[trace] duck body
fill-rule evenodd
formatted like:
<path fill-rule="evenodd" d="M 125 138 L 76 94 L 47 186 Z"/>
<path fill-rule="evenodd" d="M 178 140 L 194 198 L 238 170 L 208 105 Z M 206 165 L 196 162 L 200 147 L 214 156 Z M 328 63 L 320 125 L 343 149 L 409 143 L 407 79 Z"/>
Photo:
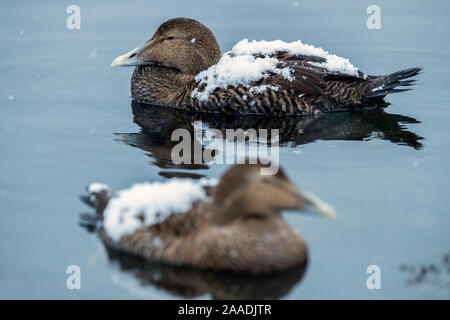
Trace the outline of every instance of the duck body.
<path fill-rule="evenodd" d="M 112 66 L 136 66 L 131 81 L 132 98 L 143 103 L 196 112 L 230 114 L 244 114 L 274 116 L 306 115 L 353 110 L 357 108 L 376 108 L 388 105 L 382 100 L 387 94 L 404 91 L 409 89 L 395 89 L 400 86 L 410 86 L 415 80 L 404 80 L 420 73 L 421 68 L 412 68 L 381 76 L 368 76 L 357 69 L 346 59 L 331 54 L 321 49 L 298 42 L 288 43 L 279 40 L 271 41 L 250 42 L 245 39 L 236 44 L 232 49 L 221 56 L 218 44 L 210 30 L 195 20 L 182 18 L 176 18 L 163 23 L 152 38 L 141 47 L 115 59 Z"/>
<path fill-rule="evenodd" d="M 332 216 L 334 211 L 315 197 L 297 190 L 281 171 L 273 176 L 259 175 L 261 165 L 235 165 L 226 172 L 217 185 L 207 186 L 184 182 L 173 181 L 160 185 L 138 185 L 114 195 L 105 189 L 97 190 L 90 190 L 90 195 L 83 200 L 95 208 L 101 225 L 99 232 L 100 237 L 106 246 L 117 251 L 137 256 L 151 262 L 216 271 L 228 271 L 258 274 L 285 270 L 293 267 L 305 265 L 307 261 L 307 246 L 302 236 L 288 225 L 281 215 L 281 210 L 300 210 L 310 206 L 315 206 L 323 213 Z M 177 194 L 171 194 L 168 205 L 161 202 L 162 194 L 167 194 L 169 190 L 166 186 L 177 187 Z M 188 205 L 176 206 L 177 199 L 190 199 Z M 203 188 L 203 195 L 199 188 Z"/>

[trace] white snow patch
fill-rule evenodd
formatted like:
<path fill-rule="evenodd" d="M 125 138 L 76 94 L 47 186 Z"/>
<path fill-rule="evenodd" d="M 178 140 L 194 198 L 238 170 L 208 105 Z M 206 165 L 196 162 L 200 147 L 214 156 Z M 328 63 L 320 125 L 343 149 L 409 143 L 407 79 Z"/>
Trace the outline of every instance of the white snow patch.
<path fill-rule="evenodd" d="M 139 228 L 149 226 L 162 221 L 173 213 L 181 213 L 189 210 L 193 202 L 207 197 L 202 186 L 215 184 L 216 180 L 203 179 L 197 183 L 190 180 L 184 180 L 174 179 L 168 182 L 141 183 L 135 184 L 128 189 L 117 192 L 116 196 L 111 198 L 104 212 L 103 226 L 107 234 L 115 241 L 119 241 L 121 237 L 127 234 L 131 234 Z"/>
<path fill-rule="evenodd" d="M 252 81 L 258 81 L 268 76 L 270 72 L 281 75 L 290 81 L 295 80 L 290 74 L 290 70 L 288 67 L 284 68 L 277 68 L 278 59 L 272 58 L 268 56 L 255 58 L 252 54 L 235 55 L 230 51 L 223 55 L 217 64 L 212 66 L 206 70 L 199 73 L 195 78 L 199 85 L 206 84 L 206 86 L 202 92 L 199 92 L 197 88 L 193 90 L 191 96 L 203 100 L 207 100 L 211 92 L 218 88 L 226 88 L 229 86 L 235 86 L 242 85 L 246 88 Z"/>
<path fill-rule="evenodd" d="M 96 183 L 91 183 L 88 187 L 88 192 L 91 193 L 98 193 L 102 191 L 108 191 L 109 189 L 108 185 L 107 184 L 95 182 Z"/>
<path fill-rule="evenodd" d="M 233 48 L 231 52 L 236 55 L 250 55 L 255 54 L 270 55 L 278 51 L 286 51 L 294 55 L 304 55 L 317 56 L 326 59 L 326 61 L 321 63 L 310 63 L 319 67 L 325 68 L 330 71 L 340 72 L 346 74 L 358 76 L 358 69 L 352 65 L 348 59 L 334 55 L 333 55 L 319 47 L 314 47 L 314 46 L 302 43 L 300 40 L 288 43 L 280 40 L 270 41 L 255 41 L 249 42 L 247 38 L 237 43 Z"/>
<path fill-rule="evenodd" d="M 219 180 L 215 178 L 201 178 L 198 183 L 202 186 L 213 187 L 211 186 L 216 186 L 218 184 Z"/>
<path fill-rule="evenodd" d="M 310 64 L 327 69 L 332 72 L 339 72 L 351 75 L 358 75 L 358 69 L 352 65 L 348 59 L 333 55 L 322 49 L 311 45 L 303 44 L 300 40 L 289 43 L 280 40 L 270 41 L 254 41 L 249 42 L 248 39 L 244 39 L 239 42 L 229 51 L 222 56 L 218 63 L 199 73 L 195 78 L 199 86 L 206 85 L 203 91 L 199 92 L 197 88 L 192 91 L 191 96 L 200 100 L 207 100 L 210 93 L 219 88 L 226 88 L 229 86 L 236 86 L 241 85 L 247 88 L 251 82 L 260 80 L 269 76 L 270 73 L 278 74 L 290 81 L 294 80 L 289 67 L 281 68 L 277 67 L 279 60 L 269 56 L 278 51 L 286 51 L 295 55 L 310 55 L 324 58 L 327 61 L 319 63 L 310 62 Z M 263 56 L 255 58 L 253 54 L 260 54 Z"/>
<path fill-rule="evenodd" d="M 191 43 L 195 43 L 196 39 L 195 37 L 191 39 Z"/>
<path fill-rule="evenodd" d="M 375 92 L 383 89 L 384 86 L 382 85 L 380 86 L 373 89 L 372 88 L 372 92 Z"/>
<path fill-rule="evenodd" d="M 261 93 L 267 90 L 268 89 L 270 89 L 274 91 L 278 91 L 279 87 L 278 86 L 264 85 L 259 85 L 261 86 L 257 86 L 250 88 L 249 92 L 256 95 L 257 94 Z"/>
<path fill-rule="evenodd" d="M 253 94 L 258 94 L 263 92 L 267 90 L 268 86 L 266 85 L 262 85 L 254 87 L 253 87 L 248 91 Z"/>

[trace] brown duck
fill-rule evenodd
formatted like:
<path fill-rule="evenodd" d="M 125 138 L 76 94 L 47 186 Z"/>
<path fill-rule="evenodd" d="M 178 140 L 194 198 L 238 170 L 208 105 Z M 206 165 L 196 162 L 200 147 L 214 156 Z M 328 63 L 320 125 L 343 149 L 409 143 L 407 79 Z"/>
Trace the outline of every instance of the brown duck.
<path fill-rule="evenodd" d="M 381 76 L 370 76 L 358 71 L 351 74 L 337 70 L 331 71 L 320 64 L 326 62 L 325 57 L 303 54 L 294 54 L 288 51 L 275 51 L 265 56 L 258 53 L 253 54 L 255 58 L 274 58 L 278 62 L 275 69 L 268 70 L 263 78 L 244 85 L 240 84 L 217 88 L 208 94 L 206 99 L 200 99 L 193 93 L 204 91 L 206 84 L 195 78 L 201 72 L 218 63 L 221 58 L 221 50 L 212 32 L 196 20 L 183 18 L 176 18 L 164 22 L 157 30 L 153 37 L 143 45 L 122 56 L 116 57 L 111 66 L 136 66 L 131 82 L 132 98 L 143 103 L 196 112 L 235 114 L 256 114 L 270 116 L 302 115 L 346 111 L 359 108 L 369 108 L 384 107 L 388 104 L 382 100 L 387 94 L 409 90 L 395 88 L 401 86 L 410 86 L 415 80 L 403 80 L 419 74 L 421 68 L 412 68 Z M 280 69 L 290 69 L 290 74 L 287 78 L 280 73 Z M 266 90 L 253 90 L 264 85 Z"/>
<path fill-rule="evenodd" d="M 112 219 L 108 210 L 115 198 L 122 196 L 110 197 L 106 189 L 91 190 L 91 195 L 83 200 L 96 208 L 98 217 L 102 222 L 100 230 L 100 237 L 108 248 L 140 257 L 148 261 L 178 266 L 187 266 L 214 271 L 228 271 L 258 274 L 284 270 L 303 265 L 307 262 L 307 246 L 302 236 L 288 225 L 281 215 L 281 210 L 304 210 L 311 207 L 328 216 L 335 216 L 334 210 L 316 197 L 306 192 L 300 192 L 289 180 L 281 169 L 274 175 L 260 175 L 262 166 L 258 164 L 243 164 L 234 166 L 225 173 L 215 187 L 206 187 L 206 197 L 192 202 L 187 212 L 174 212 L 167 215 L 160 221 L 145 225 L 145 214 L 136 215 L 142 224 L 118 237 L 108 230 L 108 219 Z M 152 194 L 140 195 L 153 202 Z M 120 211 L 129 210 L 123 202 Z M 171 202 L 176 198 L 178 194 L 171 194 Z"/>

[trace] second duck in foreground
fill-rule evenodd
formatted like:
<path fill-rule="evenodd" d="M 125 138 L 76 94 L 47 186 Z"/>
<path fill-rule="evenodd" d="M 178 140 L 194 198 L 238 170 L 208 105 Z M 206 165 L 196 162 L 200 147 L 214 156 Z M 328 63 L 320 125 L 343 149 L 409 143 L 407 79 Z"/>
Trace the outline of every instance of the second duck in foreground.
<path fill-rule="evenodd" d="M 96 209 L 98 217 L 101 222 L 100 235 L 106 247 L 143 258 L 149 261 L 179 266 L 187 266 L 215 271 L 247 272 L 257 274 L 284 270 L 305 264 L 307 260 L 307 246 L 302 236 L 288 225 L 281 215 L 281 210 L 302 210 L 313 207 L 325 215 L 335 217 L 335 212 L 331 207 L 310 193 L 299 191 L 280 169 L 276 175 L 261 175 L 261 166 L 256 164 L 236 165 L 227 171 L 218 182 L 203 180 L 197 183 L 183 180 L 174 180 L 164 183 L 148 183 L 138 184 L 128 189 L 112 194 L 104 184 L 91 184 L 89 188 L 90 195 L 82 199 Z"/>
<path fill-rule="evenodd" d="M 273 41 L 254 41 L 242 40 L 222 56 L 220 48 L 212 32 L 196 20 L 183 18 L 174 18 L 163 23 L 145 44 L 114 60 L 111 66 L 136 66 L 131 82 L 132 97 L 140 102 L 197 112 L 236 114 L 256 114 L 270 116 L 279 116 L 313 114 L 350 110 L 364 107 L 368 108 L 383 107 L 387 105 L 382 99 L 388 94 L 408 90 L 395 88 L 411 85 L 414 80 L 404 80 L 420 73 L 421 68 L 412 68 L 381 76 L 370 76 L 363 73 L 351 64 L 349 60 L 329 53 L 320 48 L 304 44 L 300 41 L 288 43 L 279 40 Z"/>

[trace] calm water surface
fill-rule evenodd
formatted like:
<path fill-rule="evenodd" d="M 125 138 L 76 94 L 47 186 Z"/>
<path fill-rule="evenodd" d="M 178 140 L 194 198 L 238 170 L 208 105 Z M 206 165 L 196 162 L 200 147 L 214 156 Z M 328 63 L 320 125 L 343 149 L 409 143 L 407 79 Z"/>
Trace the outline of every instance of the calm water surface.
<path fill-rule="evenodd" d="M 448 208 L 450 155 L 449 51 L 449 3 L 442 1 L 376 1 L 381 8 L 382 30 L 366 29 L 366 8 L 374 1 L 279 1 L 275 2 L 229 1 L 212 4 L 208 1 L 169 1 L 160 2 L 138 1 L 76 1 L 81 8 L 81 30 L 66 29 L 66 9 L 72 1 L 43 1 L 1 2 L 0 7 L 1 41 L 0 94 L 0 298 L 125 298 L 168 299 L 182 297 L 243 297 L 248 293 L 291 299 L 329 298 L 396 299 L 421 298 L 450 298 L 450 278 L 442 260 L 450 250 L 450 213 Z M 290 213 L 284 216 L 308 241 L 311 255 L 307 269 L 266 279 L 235 278 L 148 266 L 107 253 L 96 236 L 79 226 L 79 214 L 89 210 L 78 198 L 88 183 L 101 180 L 116 189 L 125 188 L 136 182 L 162 180 L 175 176 L 218 177 L 228 167 L 214 164 L 186 167 L 173 166 L 168 157 L 171 145 L 167 135 L 174 127 L 189 127 L 196 118 L 176 119 L 131 105 L 129 83 L 132 69 L 110 69 L 111 60 L 147 40 L 162 21 L 178 16 L 195 18 L 211 28 L 224 52 L 242 38 L 291 41 L 299 39 L 348 58 L 363 71 L 370 74 L 381 74 L 419 65 L 425 69 L 413 91 L 391 96 L 387 100 L 392 104 L 383 112 L 332 115 L 315 119 L 287 119 L 276 122 L 251 119 L 200 119 L 213 128 L 281 127 L 280 162 L 295 183 L 314 192 L 338 209 L 339 217 L 334 220 Z M 82 290 L 66 290 L 66 267 L 73 264 L 80 265 L 82 272 Z M 374 264 L 382 268 L 381 290 L 368 290 L 366 268 Z M 442 272 L 422 275 L 404 270 L 421 264 L 438 266 Z M 174 283 L 184 288 L 174 291 Z"/>

